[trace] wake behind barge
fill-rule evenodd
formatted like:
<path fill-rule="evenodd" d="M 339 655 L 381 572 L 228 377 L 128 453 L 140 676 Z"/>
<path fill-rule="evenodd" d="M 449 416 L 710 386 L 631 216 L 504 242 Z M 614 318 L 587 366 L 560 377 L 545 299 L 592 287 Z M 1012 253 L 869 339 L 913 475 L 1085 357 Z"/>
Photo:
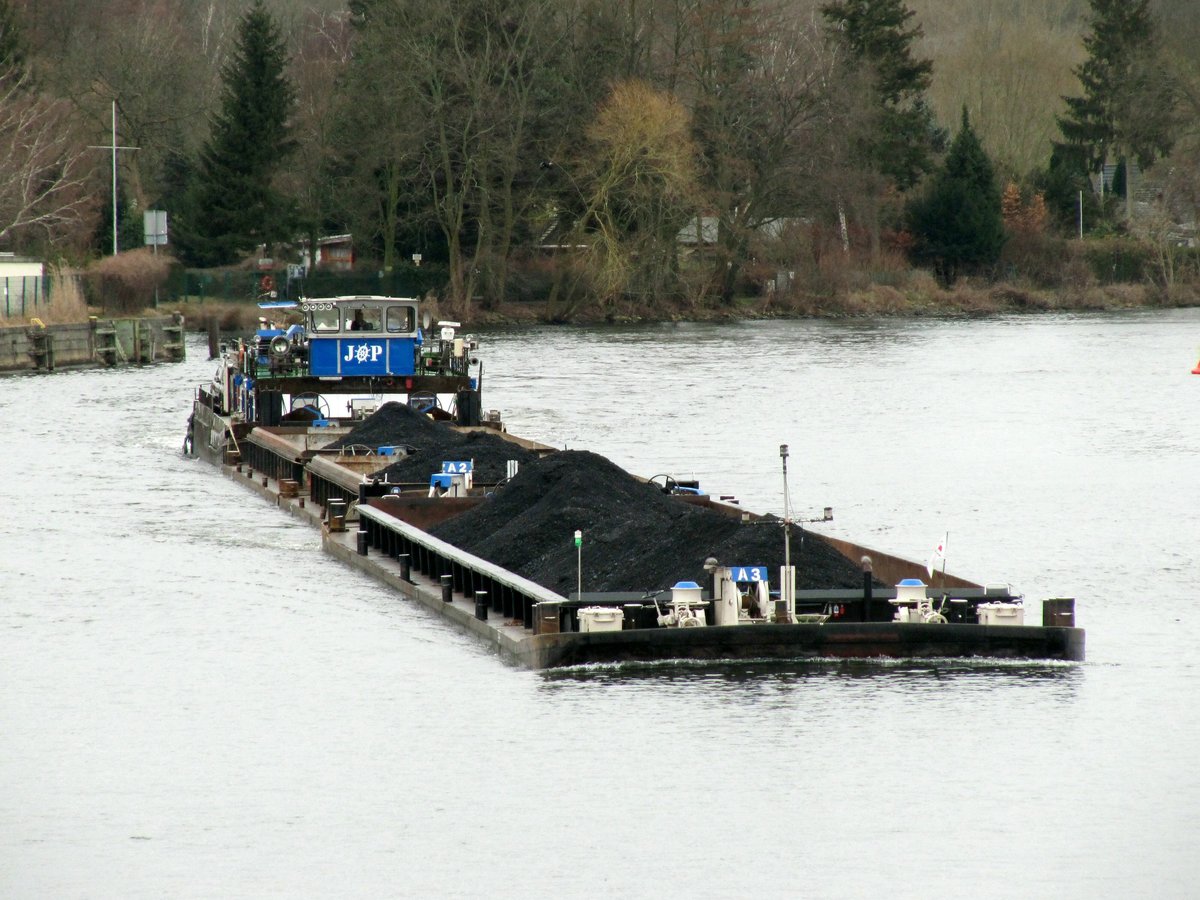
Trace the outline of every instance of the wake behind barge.
<path fill-rule="evenodd" d="M 860 586 L 797 590 L 795 567 L 770 568 L 757 559 L 705 560 L 703 576 L 689 580 L 687 564 L 650 592 L 588 592 L 581 573 L 571 590 L 554 590 L 431 534 L 442 525 L 518 495 L 522 473 L 563 452 L 507 433 L 496 412 L 483 410 L 478 342 L 448 321 L 434 325 L 417 300 L 373 296 L 314 299 L 273 312 L 299 321 L 281 325 L 266 321 L 253 337 L 224 347 L 213 381 L 198 388 L 184 444 L 185 452 L 207 460 L 278 506 L 320 528 L 325 551 L 359 568 L 489 644 L 506 660 L 535 668 L 596 663 L 680 659 L 969 658 L 1083 661 L 1086 635 L 1074 622 L 1074 599 L 1044 600 L 1041 625 L 1025 624 L 1026 604 L 1006 585 L 979 585 L 944 573 L 937 589 L 922 584 L 925 566 L 845 541 L 806 532 L 853 567 L 869 555 Z M 405 459 L 421 462 L 423 436 L 384 444 L 359 440 L 383 412 L 385 398 L 395 398 L 454 435 L 486 434 L 513 450 L 503 477 L 477 481 L 474 460 L 446 456 L 416 479 L 388 476 Z M 748 526 L 765 519 L 689 485 L 666 482 L 671 503 L 688 504 Z"/>

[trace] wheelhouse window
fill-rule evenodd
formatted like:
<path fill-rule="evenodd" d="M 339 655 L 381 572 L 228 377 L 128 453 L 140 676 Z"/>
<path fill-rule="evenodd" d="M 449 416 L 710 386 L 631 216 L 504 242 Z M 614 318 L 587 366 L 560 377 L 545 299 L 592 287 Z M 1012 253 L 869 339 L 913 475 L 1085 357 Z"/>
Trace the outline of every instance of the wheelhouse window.
<path fill-rule="evenodd" d="M 382 310 L 376 307 L 361 307 L 353 309 L 352 313 L 348 313 L 346 325 L 346 330 L 353 331 L 381 331 Z"/>
<path fill-rule="evenodd" d="M 407 306 L 392 306 L 387 309 L 387 331 L 394 333 L 410 333 L 414 331 L 415 311 L 413 307 Z"/>
<path fill-rule="evenodd" d="M 311 311 L 312 319 L 312 327 L 315 332 L 335 332 L 339 330 L 340 324 L 340 314 L 338 309 L 335 307 L 331 309 L 315 309 Z"/>

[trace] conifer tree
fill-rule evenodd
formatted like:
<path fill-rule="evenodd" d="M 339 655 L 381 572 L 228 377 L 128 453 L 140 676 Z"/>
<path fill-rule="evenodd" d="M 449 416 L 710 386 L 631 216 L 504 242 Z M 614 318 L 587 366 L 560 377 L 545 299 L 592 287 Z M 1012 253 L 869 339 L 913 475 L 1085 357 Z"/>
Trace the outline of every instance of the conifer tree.
<path fill-rule="evenodd" d="M 912 255 L 917 264 L 931 265 L 940 281 L 948 287 L 961 273 L 981 271 L 997 261 L 1004 242 L 1001 196 L 993 166 L 972 127 L 964 106 L 961 126 L 952 143 L 942 169 L 936 173 L 924 196 L 914 199 L 909 208 L 909 225 L 915 240 Z"/>
<path fill-rule="evenodd" d="M 1082 40 L 1089 57 L 1074 71 L 1082 86 L 1082 96 L 1064 98 L 1068 113 L 1057 120 L 1064 139 L 1061 157 L 1082 160 L 1087 172 L 1097 172 L 1103 164 L 1122 154 L 1144 168 L 1172 149 L 1175 125 L 1175 83 L 1158 60 L 1159 35 L 1157 22 L 1147 0 L 1091 0 L 1091 31 Z"/>
<path fill-rule="evenodd" d="M 933 62 L 914 58 L 913 45 L 923 34 L 921 26 L 908 27 L 914 13 L 900 0 L 837 0 L 822 6 L 822 14 L 830 27 L 834 40 L 844 46 L 858 65 L 870 67 L 876 112 L 867 134 L 861 140 L 863 154 L 871 167 L 888 177 L 902 190 L 908 189 L 933 168 L 932 155 L 943 148 L 946 135 L 937 125 L 924 98 L 931 82 Z"/>
<path fill-rule="evenodd" d="M 136 207 L 132 208 L 123 185 L 119 187 L 117 201 L 117 213 L 118 247 L 123 250 L 130 250 L 144 246 L 144 224 L 142 214 Z M 111 252 L 113 245 L 113 218 L 112 197 L 110 191 L 104 191 L 96 228 L 92 236 L 91 249 L 98 257 Z"/>
<path fill-rule="evenodd" d="M 25 73 L 25 58 L 21 32 L 17 19 L 16 12 L 10 0 L 0 0 L 0 79 L 13 77 L 18 78 Z"/>
<path fill-rule="evenodd" d="M 290 133 L 289 120 L 294 102 L 294 90 L 285 73 L 288 57 L 280 29 L 260 0 L 256 0 L 240 21 L 235 48 L 222 74 L 223 85 L 220 111 L 214 118 L 210 136 L 202 151 L 193 181 L 176 218 L 175 232 L 181 255 L 191 264 L 216 265 L 233 263 L 262 244 L 269 244 L 290 236 L 294 226 L 292 204 L 272 184 L 295 145 Z"/>

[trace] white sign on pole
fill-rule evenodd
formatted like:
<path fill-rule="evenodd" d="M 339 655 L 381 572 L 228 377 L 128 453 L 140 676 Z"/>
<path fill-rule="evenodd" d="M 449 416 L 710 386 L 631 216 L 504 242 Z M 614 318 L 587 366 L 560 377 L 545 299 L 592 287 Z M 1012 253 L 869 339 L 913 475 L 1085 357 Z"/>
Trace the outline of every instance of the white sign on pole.
<path fill-rule="evenodd" d="M 167 210 L 145 210 L 144 215 L 144 243 L 148 246 L 155 246 L 166 245 L 168 241 Z"/>

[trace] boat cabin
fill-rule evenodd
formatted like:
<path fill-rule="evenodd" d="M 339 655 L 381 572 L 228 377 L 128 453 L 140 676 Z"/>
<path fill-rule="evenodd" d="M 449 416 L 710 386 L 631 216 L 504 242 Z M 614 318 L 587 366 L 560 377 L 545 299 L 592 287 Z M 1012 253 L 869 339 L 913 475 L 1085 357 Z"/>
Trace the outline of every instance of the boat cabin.
<path fill-rule="evenodd" d="M 413 375 L 416 370 L 417 355 L 424 338 L 417 322 L 418 300 L 365 296 L 333 298 L 307 301 L 300 304 L 306 319 L 306 330 L 310 344 L 309 373 L 316 377 Z"/>

